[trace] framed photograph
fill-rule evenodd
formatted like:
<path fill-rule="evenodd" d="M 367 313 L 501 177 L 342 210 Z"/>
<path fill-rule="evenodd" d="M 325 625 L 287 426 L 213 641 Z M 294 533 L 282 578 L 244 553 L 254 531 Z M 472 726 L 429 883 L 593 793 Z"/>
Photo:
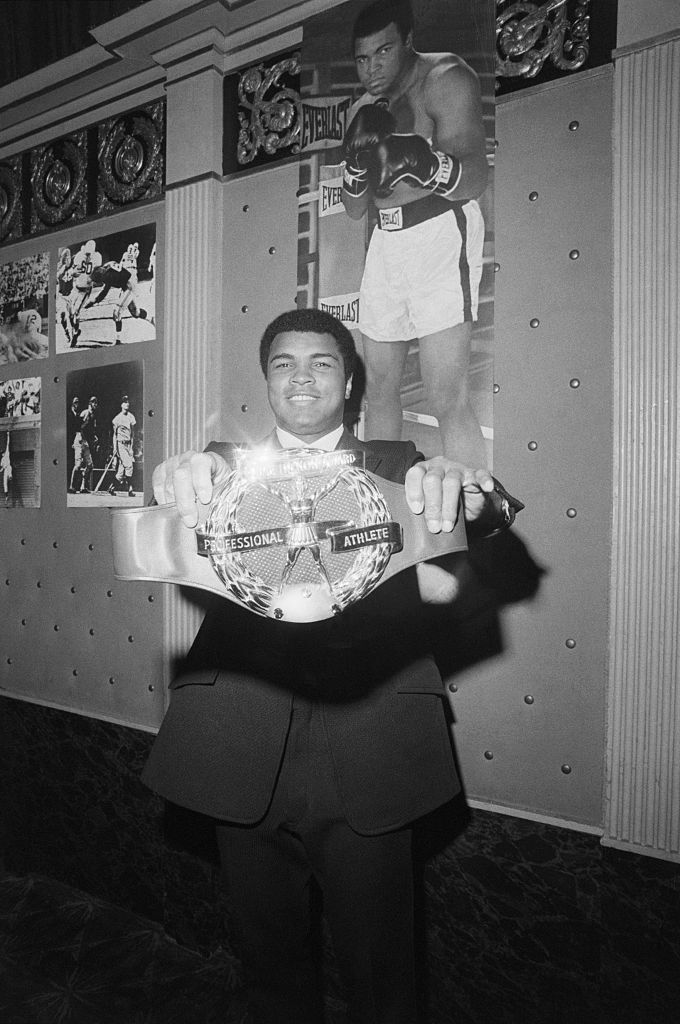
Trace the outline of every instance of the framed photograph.
<path fill-rule="evenodd" d="M 0 364 L 16 363 L 45 358 L 49 355 L 48 327 L 49 253 L 44 252 L 9 262 L 0 266 Z"/>
<path fill-rule="evenodd" d="M 0 509 L 35 508 L 40 507 L 41 400 L 41 377 L 7 379 L 0 384 Z"/>
<path fill-rule="evenodd" d="M 101 367 L 90 367 L 68 373 L 66 383 L 66 487 L 68 507 L 82 507 L 131 506 L 144 504 L 143 458 L 144 454 L 143 411 L 143 367 L 141 362 L 125 362 Z"/>
<path fill-rule="evenodd" d="M 55 310 L 56 353 L 62 353 L 103 348 L 154 340 L 156 336 L 156 224 L 152 223 L 98 237 L 81 238 L 59 248 L 57 255 Z"/>

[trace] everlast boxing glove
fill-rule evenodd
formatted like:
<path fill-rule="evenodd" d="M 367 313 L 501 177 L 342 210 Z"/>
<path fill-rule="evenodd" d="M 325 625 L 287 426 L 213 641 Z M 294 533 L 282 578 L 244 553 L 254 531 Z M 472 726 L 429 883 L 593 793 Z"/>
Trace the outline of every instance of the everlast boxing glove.
<path fill-rule="evenodd" d="M 386 199 L 398 183 L 403 181 L 412 186 L 425 188 L 434 193 L 448 198 L 455 189 L 460 179 L 461 171 L 460 161 L 454 156 L 434 150 L 423 136 L 413 134 L 393 134 L 379 142 L 374 151 L 374 157 L 377 167 L 376 174 L 375 195 Z"/>
<path fill-rule="evenodd" d="M 375 162 L 373 156 L 376 146 L 393 132 L 396 125 L 394 118 L 383 102 L 361 106 L 348 127 L 344 137 L 342 149 L 345 166 L 343 177 L 344 188 L 352 196 L 359 197 L 365 193 L 370 183 L 369 172 L 372 168 L 375 172 Z"/>

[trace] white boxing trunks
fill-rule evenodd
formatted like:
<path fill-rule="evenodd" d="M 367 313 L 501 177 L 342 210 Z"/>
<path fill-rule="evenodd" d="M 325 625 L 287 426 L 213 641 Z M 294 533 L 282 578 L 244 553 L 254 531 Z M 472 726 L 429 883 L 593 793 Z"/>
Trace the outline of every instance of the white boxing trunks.
<path fill-rule="evenodd" d="M 360 330 L 366 337 L 379 342 L 393 342 L 425 337 L 462 323 L 476 320 L 483 258 L 484 224 L 478 202 L 449 203 L 437 196 L 429 196 L 403 207 L 377 211 L 380 221 L 371 235 L 360 292 Z"/>

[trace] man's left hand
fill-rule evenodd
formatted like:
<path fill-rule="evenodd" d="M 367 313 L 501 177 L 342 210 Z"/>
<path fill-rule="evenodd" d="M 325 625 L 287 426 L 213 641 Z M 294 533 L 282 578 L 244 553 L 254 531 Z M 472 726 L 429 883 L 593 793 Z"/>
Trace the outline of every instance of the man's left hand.
<path fill-rule="evenodd" d="M 456 157 L 434 150 L 427 140 L 416 134 L 392 134 L 380 141 L 374 148 L 375 179 L 372 183 L 377 197 L 387 198 L 400 181 L 412 187 L 423 188 L 445 197 L 451 196 L 460 179 L 461 165 Z"/>
<path fill-rule="evenodd" d="M 487 469 L 472 469 L 443 456 L 438 456 L 431 459 L 419 462 L 409 469 L 405 478 L 405 497 L 411 511 L 416 515 L 424 515 L 428 530 L 433 533 L 451 532 L 457 522 L 461 506 L 466 521 L 471 522 L 480 516 L 485 506 L 487 494 L 494 490 L 494 481 Z"/>

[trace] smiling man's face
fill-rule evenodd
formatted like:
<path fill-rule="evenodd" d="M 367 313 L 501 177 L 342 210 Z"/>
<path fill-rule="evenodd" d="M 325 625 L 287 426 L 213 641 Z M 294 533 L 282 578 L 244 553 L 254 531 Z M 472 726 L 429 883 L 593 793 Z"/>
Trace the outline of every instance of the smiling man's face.
<path fill-rule="evenodd" d="M 268 399 L 278 426 L 300 438 L 302 442 L 311 443 L 341 425 L 346 393 L 350 383 L 345 380 L 344 362 L 336 341 L 332 335 L 308 332 L 288 331 L 276 336 L 271 346 L 267 366 Z"/>

